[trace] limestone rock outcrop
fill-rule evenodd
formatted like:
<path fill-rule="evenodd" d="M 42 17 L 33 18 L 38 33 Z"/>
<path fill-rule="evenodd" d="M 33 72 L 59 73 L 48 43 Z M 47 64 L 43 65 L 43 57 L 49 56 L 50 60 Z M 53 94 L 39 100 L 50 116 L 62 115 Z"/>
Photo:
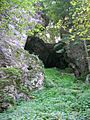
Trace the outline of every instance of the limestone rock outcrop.
<path fill-rule="evenodd" d="M 30 54 L 21 47 L 20 44 L 16 44 L 13 39 L 11 43 L 11 38 L 7 36 L 1 36 L 0 43 L 0 111 L 2 111 L 7 108 L 11 106 L 17 101 L 21 99 L 27 100 L 30 99 L 30 94 L 33 89 L 38 89 L 42 87 L 44 78 L 44 74 L 43 65 L 41 61 L 39 60 L 38 56 L 33 55 Z"/>
<path fill-rule="evenodd" d="M 66 52 L 67 50 L 67 55 L 71 60 L 72 58 L 74 65 L 75 63 L 81 73 L 82 74 L 87 74 L 88 72 L 88 65 L 87 60 L 86 56 L 87 58 L 86 53 L 84 43 L 83 41 L 78 40 L 76 41 L 72 41 L 68 44 L 70 45 L 67 45 Z"/>

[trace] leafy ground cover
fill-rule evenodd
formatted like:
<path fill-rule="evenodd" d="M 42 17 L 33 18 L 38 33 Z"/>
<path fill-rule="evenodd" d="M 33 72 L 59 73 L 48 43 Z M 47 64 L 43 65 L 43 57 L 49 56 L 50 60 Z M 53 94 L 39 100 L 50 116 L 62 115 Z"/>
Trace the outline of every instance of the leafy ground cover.
<path fill-rule="evenodd" d="M 13 109 L 9 109 L 9 110 L 2 113 L 0 113 L 0 120 L 90 120 L 90 85 L 88 85 L 85 83 L 81 81 L 76 79 L 72 74 L 66 73 L 62 71 L 58 70 L 54 68 L 55 69 L 45 69 L 45 77 L 44 88 L 40 90 L 36 90 L 31 93 L 31 95 L 33 99 L 29 101 L 25 102 L 19 102 L 17 107 L 16 105 Z"/>

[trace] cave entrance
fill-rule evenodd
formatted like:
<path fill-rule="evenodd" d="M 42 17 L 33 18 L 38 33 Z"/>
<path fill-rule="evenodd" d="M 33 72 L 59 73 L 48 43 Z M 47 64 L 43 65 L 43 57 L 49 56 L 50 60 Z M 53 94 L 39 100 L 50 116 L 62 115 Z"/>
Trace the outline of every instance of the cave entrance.
<path fill-rule="evenodd" d="M 45 68 L 49 68 L 56 67 L 62 69 L 66 68 L 67 66 L 68 68 L 68 62 L 64 59 L 66 59 L 65 56 L 66 58 L 65 50 L 61 53 L 57 53 L 55 47 L 55 46 L 57 43 L 54 44 L 46 43 L 41 39 L 37 37 L 33 36 L 29 36 L 27 39 L 24 49 L 28 51 L 29 51 L 30 55 L 31 54 L 39 55 L 37 56 L 43 61 Z M 61 50 L 62 48 L 63 47 L 65 43 L 61 42 L 60 45 L 61 43 Z"/>

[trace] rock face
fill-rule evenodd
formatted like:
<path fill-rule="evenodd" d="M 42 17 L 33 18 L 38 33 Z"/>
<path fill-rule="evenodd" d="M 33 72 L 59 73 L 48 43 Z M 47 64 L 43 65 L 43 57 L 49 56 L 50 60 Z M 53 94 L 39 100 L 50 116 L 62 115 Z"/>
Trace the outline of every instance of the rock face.
<path fill-rule="evenodd" d="M 35 11 L 35 15 L 32 10 L 33 9 L 29 9 L 29 11 L 19 7 L 16 6 L 18 5 L 11 5 L 10 9 L 3 11 L 2 12 L 0 15 L 0 22 L 2 32 L 1 30 L 0 34 L 0 111 L 10 106 L 16 101 L 23 98 L 24 99 L 26 100 L 30 98 L 30 91 L 34 89 L 38 89 L 42 87 L 43 82 L 44 78 L 44 73 L 43 66 L 42 62 L 38 59 L 38 56 L 29 54 L 28 52 L 23 49 L 25 44 L 27 35 L 25 34 L 29 31 L 33 31 L 34 34 L 34 29 L 36 28 L 38 24 L 44 27 L 45 27 L 49 24 L 49 20 L 48 18 L 43 11 L 39 10 Z M 38 4 L 34 5 L 37 6 L 39 9 L 40 5 Z M 9 15 L 9 20 L 8 18 Z M 7 22 L 8 20 L 8 24 Z M 21 26 L 22 24 L 22 28 Z"/>
<path fill-rule="evenodd" d="M 28 53 L 33 53 L 39 56 L 39 57 L 43 62 L 46 68 L 52 67 L 56 67 L 62 69 L 67 67 L 71 67 L 76 77 L 78 77 L 82 74 L 88 71 L 88 67 L 87 63 L 85 50 L 83 42 L 77 43 L 79 42 L 73 41 L 75 42 L 70 42 L 70 44 L 68 44 L 68 45 L 61 41 L 58 43 L 53 44 L 47 43 L 46 43 L 41 39 L 37 37 L 33 36 L 29 36 L 27 39 L 24 49 L 28 51 L 30 52 Z"/>
<path fill-rule="evenodd" d="M 87 75 L 88 71 L 88 65 L 86 57 L 87 57 L 86 54 L 84 43 L 83 41 L 71 41 L 69 45 L 68 45 L 66 49 L 67 52 L 67 56 L 71 59 L 72 59 L 74 64 L 76 64 L 76 65 L 81 73 L 81 74 L 85 74 L 86 73 Z"/>
<path fill-rule="evenodd" d="M 38 57 L 34 55 L 30 55 L 28 52 L 21 48 L 21 46 L 14 43 L 10 41 L 10 37 L 5 36 L 1 36 L 0 43 L 0 111 L 2 111 L 10 106 L 11 106 L 17 101 L 21 99 L 27 100 L 30 99 L 30 91 L 34 89 L 38 89 L 42 87 L 44 78 L 43 64 L 42 63 L 38 58 Z"/>

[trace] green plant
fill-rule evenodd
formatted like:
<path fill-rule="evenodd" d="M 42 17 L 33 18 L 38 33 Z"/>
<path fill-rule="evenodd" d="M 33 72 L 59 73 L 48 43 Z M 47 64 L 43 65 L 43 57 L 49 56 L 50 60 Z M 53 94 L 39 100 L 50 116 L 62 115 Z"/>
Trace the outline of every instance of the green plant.
<path fill-rule="evenodd" d="M 90 86 L 86 84 L 79 80 L 80 81 L 76 81 L 75 77 L 63 71 L 62 71 L 55 69 L 45 69 L 45 84 L 44 88 L 40 90 L 36 90 L 31 93 L 32 96 L 34 96 L 34 99 L 31 100 L 26 102 L 23 101 L 21 102 L 18 101 L 18 106 L 12 109 L 10 109 L 6 112 L 0 114 L 0 119 L 4 120 L 9 119 L 14 120 L 18 119 L 19 120 L 41 120 L 60 120 L 58 119 L 65 120 L 75 120 L 73 119 L 80 120 L 88 120 L 90 116 L 89 114 L 90 110 L 89 107 L 90 109 Z M 11 117 L 12 115 L 13 117 L 13 118 Z M 52 84 L 53 82 L 53 86 Z"/>

